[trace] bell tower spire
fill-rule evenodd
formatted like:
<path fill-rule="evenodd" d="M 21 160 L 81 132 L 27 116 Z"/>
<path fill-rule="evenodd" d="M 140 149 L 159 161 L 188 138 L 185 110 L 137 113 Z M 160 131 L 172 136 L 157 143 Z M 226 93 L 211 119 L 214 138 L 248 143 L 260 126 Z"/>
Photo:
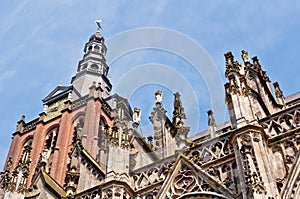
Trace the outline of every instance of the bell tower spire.
<path fill-rule="evenodd" d="M 112 88 L 109 78 L 107 76 L 109 70 L 109 66 L 107 65 L 105 55 L 106 57 L 107 48 L 105 45 L 103 36 L 101 34 L 102 27 L 101 26 L 101 20 L 95 20 L 98 27 L 96 33 L 91 36 L 88 41 L 85 45 L 83 58 L 79 61 L 76 72 L 76 74 L 72 79 L 71 83 L 73 86 L 73 91 L 72 100 L 75 100 L 89 94 L 89 88 L 93 82 L 97 82 L 100 86 L 104 97 L 108 96 Z"/>

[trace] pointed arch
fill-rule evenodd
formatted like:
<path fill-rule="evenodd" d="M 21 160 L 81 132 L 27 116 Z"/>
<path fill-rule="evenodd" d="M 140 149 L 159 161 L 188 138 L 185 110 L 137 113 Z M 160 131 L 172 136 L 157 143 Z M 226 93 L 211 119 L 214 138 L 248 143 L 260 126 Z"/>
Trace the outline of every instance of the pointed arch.
<path fill-rule="evenodd" d="M 31 142 L 32 145 L 33 137 L 35 136 L 31 135 L 28 135 L 30 136 L 26 137 L 22 143 L 22 145 L 23 147 L 30 142 Z"/>
<path fill-rule="evenodd" d="M 207 192 L 193 192 L 191 193 L 187 193 L 179 197 L 178 199 L 208 199 L 206 198 L 215 199 L 225 199 L 229 198 L 217 193 Z"/>
<path fill-rule="evenodd" d="M 56 148 L 56 144 L 59 131 L 59 124 L 55 124 L 51 126 L 45 131 L 44 138 L 43 149 L 41 152 L 41 162 L 43 162 L 45 166 L 45 168 L 44 168 L 47 173 L 50 173 L 52 164 L 53 154 Z"/>
<path fill-rule="evenodd" d="M 72 123 L 74 128 L 76 127 L 80 127 L 82 129 L 84 127 L 85 119 L 85 114 L 84 112 L 80 112 L 76 114 L 73 118 L 73 119 Z"/>
<path fill-rule="evenodd" d="M 283 130 L 283 129 L 280 124 L 279 125 L 276 121 L 272 120 L 270 125 L 269 128 L 269 133 L 272 135 L 279 135 Z"/>
<path fill-rule="evenodd" d="M 79 118 L 83 118 L 84 120 L 85 116 L 85 112 L 81 111 L 77 113 L 73 116 L 73 118 L 72 122 L 75 127 L 76 125 L 76 120 L 77 122 Z"/>

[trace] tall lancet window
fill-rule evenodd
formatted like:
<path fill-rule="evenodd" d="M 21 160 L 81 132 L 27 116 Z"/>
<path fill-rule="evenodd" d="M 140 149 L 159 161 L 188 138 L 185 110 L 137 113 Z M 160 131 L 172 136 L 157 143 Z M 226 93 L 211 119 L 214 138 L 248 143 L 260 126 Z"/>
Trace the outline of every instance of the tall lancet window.
<path fill-rule="evenodd" d="M 124 110 L 121 106 L 118 111 L 118 115 L 120 120 L 123 120 L 124 118 Z"/>
<path fill-rule="evenodd" d="M 99 127 L 99 132 L 103 132 L 104 134 L 105 130 L 106 122 L 103 118 L 100 118 Z"/>
<path fill-rule="evenodd" d="M 76 140 L 81 140 L 83 135 L 82 132 L 84 125 L 84 116 L 80 116 L 74 121 L 73 125 L 74 125 L 75 132 L 74 130 L 73 143 L 73 144 L 76 143 Z"/>
<path fill-rule="evenodd" d="M 32 147 L 32 139 L 29 140 L 24 144 L 22 156 L 19 163 L 21 163 L 23 165 L 28 165 L 30 162 L 30 155 Z"/>
<path fill-rule="evenodd" d="M 23 146 L 23 151 L 16 168 L 12 174 L 13 179 L 12 184 L 12 185 L 16 191 L 22 192 L 25 191 L 27 179 L 29 174 L 29 164 L 31 163 L 30 156 L 32 148 L 32 139 L 28 139 Z"/>
<path fill-rule="evenodd" d="M 54 153 L 56 145 L 58 131 L 58 127 L 51 129 L 46 135 L 46 137 L 43 151 L 42 152 L 42 161 L 45 168 L 44 168 L 46 172 L 50 173 L 52 162 L 52 154 Z"/>
<path fill-rule="evenodd" d="M 108 147 L 108 132 L 109 128 L 105 119 L 101 117 L 99 122 L 98 135 L 98 141 L 97 146 L 99 147 L 99 151 L 97 155 L 97 161 L 98 159 L 101 163 L 105 158 L 105 155 L 103 154 L 106 154 Z"/>
<path fill-rule="evenodd" d="M 98 135 L 99 141 L 98 146 L 101 147 L 99 148 L 104 147 L 105 143 L 104 144 L 106 137 L 106 135 L 104 135 L 108 133 L 107 130 L 108 132 L 106 121 L 102 118 L 100 118 L 98 131 Z"/>

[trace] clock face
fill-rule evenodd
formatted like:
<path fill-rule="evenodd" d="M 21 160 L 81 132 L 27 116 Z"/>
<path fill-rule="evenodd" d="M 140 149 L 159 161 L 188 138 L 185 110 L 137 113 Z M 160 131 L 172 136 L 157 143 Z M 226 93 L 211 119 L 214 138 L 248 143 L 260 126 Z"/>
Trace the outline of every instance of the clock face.
<path fill-rule="evenodd" d="M 61 116 L 61 112 L 64 108 L 64 103 L 67 99 L 68 98 L 63 98 L 65 99 L 62 99 L 48 105 L 47 112 L 47 114 L 45 118 L 45 121 L 48 121 L 55 117 L 59 116 L 60 114 Z"/>

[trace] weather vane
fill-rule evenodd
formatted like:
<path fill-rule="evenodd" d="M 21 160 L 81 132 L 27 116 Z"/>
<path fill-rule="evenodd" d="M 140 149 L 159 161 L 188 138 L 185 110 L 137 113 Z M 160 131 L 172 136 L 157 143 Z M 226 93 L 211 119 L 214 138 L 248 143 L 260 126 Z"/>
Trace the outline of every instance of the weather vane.
<path fill-rule="evenodd" d="M 95 20 L 96 25 L 97 24 L 99 32 L 101 29 L 102 31 L 101 23 L 101 19 L 97 20 Z"/>

